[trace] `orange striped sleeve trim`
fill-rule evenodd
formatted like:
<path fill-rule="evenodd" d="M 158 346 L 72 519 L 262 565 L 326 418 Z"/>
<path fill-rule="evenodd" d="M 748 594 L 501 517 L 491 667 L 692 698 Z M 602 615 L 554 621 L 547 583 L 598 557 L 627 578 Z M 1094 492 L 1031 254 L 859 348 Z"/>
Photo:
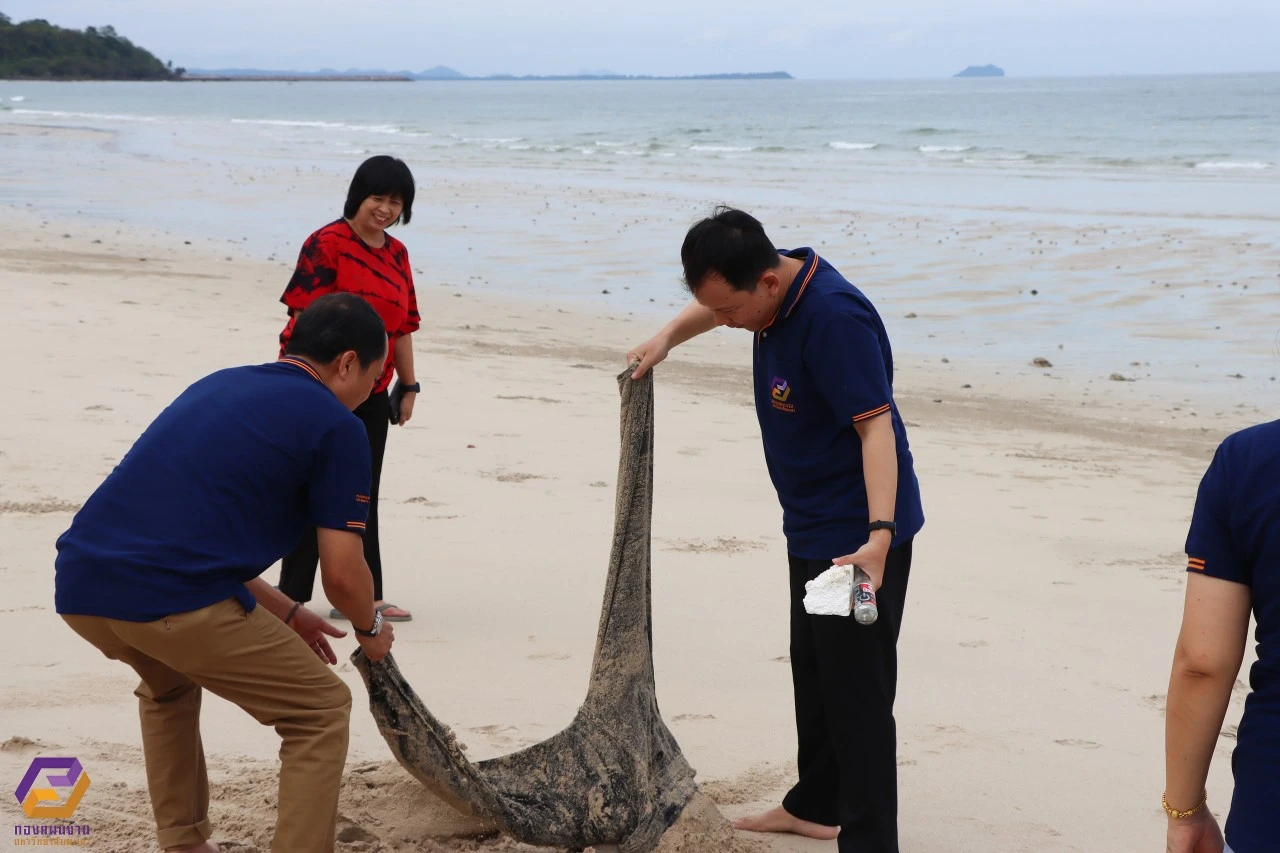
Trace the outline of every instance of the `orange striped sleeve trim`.
<path fill-rule="evenodd" d="M 1195 558 L 1193 557 L 1188 559 L 1188 570 L 1200 572 L 1204 572 L 1206 568 L 1205 560 L 1200 558 Z"/>
<path fill-rule="evenodd" d="M 354 529 L 365 530 L 367 526 L 366 523 L 361 522 L 349 521 L 346 527 Z"/>
<path fill-rule="evenodd" d="M 300 359 L 287 356 L 280 358 L 278 361 L 296 366 L 302 369 L 316 380 L 322 382 L 323 381 L 317 371 L 309 364 Z"/>
<path fill-rule="evenodd" d="M 855 415 L 852 420 L 856 423 L 875 417 L 891 410 L 891 404 L 885 404 L 885 405 L 859 415 Z"/>

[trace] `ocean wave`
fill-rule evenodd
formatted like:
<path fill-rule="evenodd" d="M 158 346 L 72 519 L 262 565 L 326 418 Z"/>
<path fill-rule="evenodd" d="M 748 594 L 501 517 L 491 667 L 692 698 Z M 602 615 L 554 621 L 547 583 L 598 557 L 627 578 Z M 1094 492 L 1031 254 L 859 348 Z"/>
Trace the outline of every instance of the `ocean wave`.
<path fill-rule="evenodd" d="M 12 96 L 8 99 L 12 102 L 22 102 L 26 100 L 24 96 L 18 95 L 16 96 Z"/>
<path fill-rule="evenodd" d="M 19 108 L 11 110 L 14 114 L 18 114 L 62 118 L 91 119 L 101 120 L 120 121 L 154 122 L 158 120 L 154 117 L 126 114 L 114 114 L 100 113 Z"/>
<path fill-rule="evenodd" d="M 368 125 L 351 124 L 343 122 L 312 120 L 258 119 L 231 118 L 230 123 L 235 124 L 280 127 L 288 127 L 353 131 L 389 134 L 401 134 L 401 128 L 388 124 Z"/>
<path fill-rule="evenodd" d="M 958 153 L 973 150 L 974 146 L 968 145 L 921 145 L 917 150 L 923 153 Z"/>
<path fill-rule="evenodd" d="M 871 150 L 879 147 L 879 143 L 833 141 L 828 143 L 829 147 L 839 150 Z"/>
<path fill-rule="evenodd" d="M 903 132 L 909 135 L 934 135 L 950 133 L 954 133 L 955 131 L 926 126 L 909 130 Z"/>
<path fill-rule="evenodd" d="M 470 143 L 479 143 L 486 147 L 508 146 L 512 144 L 524 141 L 524 137 L 463 137 L 462 141 Z"/>
<path fill-rule="evenodd" d="M 756 146 L 749 146 L 701 145 L 696 144 L 689 146 L 689 150 L 704 152 L 728 153 L 735 152 L 748 152 L 756 150 Z"/>
<path fill-rule="evenodd" d="M 1214 170 L 1262 170 L 1272 168 L 1273 164 L 1260 161 L 1206 161 L 1193 164 L 1195 169 Z"/>

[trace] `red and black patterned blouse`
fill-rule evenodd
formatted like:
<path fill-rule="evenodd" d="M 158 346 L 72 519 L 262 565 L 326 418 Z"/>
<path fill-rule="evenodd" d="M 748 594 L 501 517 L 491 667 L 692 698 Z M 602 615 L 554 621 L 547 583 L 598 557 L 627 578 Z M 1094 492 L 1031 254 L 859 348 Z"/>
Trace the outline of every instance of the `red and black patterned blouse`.
<path fill-rule="evenodd" d="M 387 233 L 383 248 L 372 248 L 360 239 L 345 219 L 339 219 L 314 232 L 303 245 L 295 271 L 281 298 L 281 302 L 290 308 L 290 317 L 280 336 L 281 352 L 291 336 L 294 323 L 294 310 L 305 310 L 317 297 L 334 292 L 349 292 L 360 296 L 370 303 L 382 318 L 388 332 L 389 348 L 385 369 L 374 389 L 374 393 L 386 390 L 391 384 L 394 367 L 394 345 L 396 340 L 420 329 L 420 320 L 408 254 L 403 244 Z"/>

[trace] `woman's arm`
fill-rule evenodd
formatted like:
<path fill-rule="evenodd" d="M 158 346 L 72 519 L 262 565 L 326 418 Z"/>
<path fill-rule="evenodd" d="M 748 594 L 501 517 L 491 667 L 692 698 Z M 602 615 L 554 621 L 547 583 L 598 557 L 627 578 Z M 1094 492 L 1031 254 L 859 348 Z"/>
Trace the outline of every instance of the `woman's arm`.
<path fill-rule="evenodd" d="M 416 383 L 416 378 L 411 334 L 406 334 L 396 339 L 394 346 L 394 365 L 400 384 L 411 385 Z M 409 391 L 402 394 L 399 404 L 399 417 L 397 423 L 402 426 L 406 424 L 412 416 L 415 401 L 417 396 L 415 392 Z"/>

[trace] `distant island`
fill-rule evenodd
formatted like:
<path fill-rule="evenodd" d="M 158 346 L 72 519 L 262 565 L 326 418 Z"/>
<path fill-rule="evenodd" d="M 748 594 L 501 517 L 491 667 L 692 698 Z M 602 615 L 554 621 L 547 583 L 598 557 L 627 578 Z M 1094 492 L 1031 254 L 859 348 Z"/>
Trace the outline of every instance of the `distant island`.
<path fill-rule="evenodd" d="M 982 66 L 970 66 L 960 72 L 953 75 L 953 77 L 1001 77 L 1005 76 L 1004 70 L 994 65 L 989 64 Z"/>
<path fill-rule="evenodd" d="M 498 74 L 482 76 L 469 76 L 446 66 L 436 66 L 419 72 L 405 70 L 390 72 L 380 69 L 350 69 L 342 71 L 327 68 L 316 71 L 288 71 L 239 68 L 217 69 L 192 69 L 186 72 L 184 79 L 195 81 L 260 81 L 264 80 L 309 81 L 357 81 L 361 80 L 390 81 L 534 81 L 731 80 L 795 79 L 786 71 L 729 73 L 676 76 L 642 75 L 625 75 L 606 71 L 563 75 L 528 75 Z"/>
<path fill-rule="evenodd" d="M 117 33 L 111 26 L 89 27 L 81 31 L 54 26 L 42 19 L 33 19 L 16 24 L 6 15 L 0 12 L 0 79 L 101 80 L 175 80 L 181 78 L 185 69 L 175 68 Z"/>

